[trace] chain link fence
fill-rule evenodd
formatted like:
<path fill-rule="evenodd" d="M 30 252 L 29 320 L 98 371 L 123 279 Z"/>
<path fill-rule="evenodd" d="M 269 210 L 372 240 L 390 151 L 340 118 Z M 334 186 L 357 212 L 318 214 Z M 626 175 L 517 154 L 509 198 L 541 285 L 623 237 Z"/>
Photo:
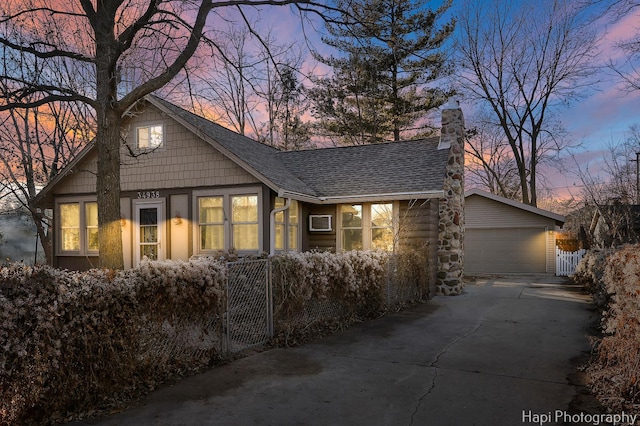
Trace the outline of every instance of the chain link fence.
<path fill-rule="evenodd" d="M 170 323 L 166 321 L 162 324 L 150 323 L 144 325 L 146 338 L 140 345 L 151 362 L 171 360 L 183 365 L 193 364 L 202 359 L 224 358 L 231 354 L 266 344 L 274 335 L 284 337 L 286 341 L 319 328 L 340 328 L 349 324 L 357 316 L 356 308 L 345 301 L 330 296 L 320 299 L 313 297 L 293 311 L 278 309 L 283 300 L 274 300 L 270 259 L 227 262 L 227 281 L 225 299 L 225 310 L 222 316 L 214 316 L 203 322 L 177 318 Z M 382 310 L 395 310 L 411 302 L 429 299 L 428 265 L 398 255 L 390 256 L 386 269 L 385 286 L 381 291 Z"/>
<path fill-rule="evenodd" d="M 385 268 L 384 286 L 380 290 L 382 294 L 372 295 L 374 300 L 361 300 L 357 306 L 337 297 L 328 294 L 322 298 L 313 297 L 308 298 L 302 303 L 288 304 L 286 300 L 276 300 L 274 311 L 275 334 L 280 343 L 288 344 L 295 341 L 303 340 L 308 336 L 318 332 L 322 333 L 326 330 L 345 328 L 364 317 L 374 316 L 386 310 L 398 310 L 410 303 L 428 300 L 431 296 L 429 289 L 429 278 L 428 249 L 421 254 L 416 252 L 391 255 Z M 286 299 L 287 295 L 280 294 L 279 298 Z"/>
<path fill-rule="evenodd" d="M 227 264 L 228 271 L 227 290 L 226 327 L 226 338 L 228 352 L 235 353 L 266 343 L 273 334 L 273 324 L 271 286 L 270 265 L 268 259 L 232 262 Z"/>
<path fill-rule="evenodd" d="M 195 370 L 213 361 L 227 358 L 227 353 L 221 318 L 215 314 L 207 320 L 201 321 L 183 318 L 174 318 L 171 322 L 167 321 L 161 323 L 149 321 L 141 326 L 142 330 L 140 334 L 143 338 L 140 344 L 139 356 L 145 357 L 147 362 L 156 365 L 172 365 L 183 366 L 182 368 Z"/>

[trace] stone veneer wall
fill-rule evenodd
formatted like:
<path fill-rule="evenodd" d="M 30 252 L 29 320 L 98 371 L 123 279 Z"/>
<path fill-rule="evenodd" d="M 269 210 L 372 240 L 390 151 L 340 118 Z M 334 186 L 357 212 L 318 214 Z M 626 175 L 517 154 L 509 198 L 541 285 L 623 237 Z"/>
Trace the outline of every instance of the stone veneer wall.
<path fill-rule="evenodd" d="M 464 240 L 464 116 L 459 106 L 448 104 L 442 112 L 441 149 L 449 148 L 449 158 L 444 180 L 444 198 L 439 201 L 439 228 L 437 290 L 438 294 L 449 295 L 457 295 L 462 293 L 464 285 L 464 252 L 463 248 Z"/>

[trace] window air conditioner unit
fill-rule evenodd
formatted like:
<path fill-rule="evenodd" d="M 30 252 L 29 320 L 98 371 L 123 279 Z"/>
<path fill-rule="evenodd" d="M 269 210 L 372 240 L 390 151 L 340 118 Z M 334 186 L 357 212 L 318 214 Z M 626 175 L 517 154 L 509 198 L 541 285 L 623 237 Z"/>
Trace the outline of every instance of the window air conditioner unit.
<path fill-rule="evenodd" d="M 332 215 L 309 215 L 309 230 L 312 231 L 317 232 L 324 231 L 322 232 L 332 231 Z"/>

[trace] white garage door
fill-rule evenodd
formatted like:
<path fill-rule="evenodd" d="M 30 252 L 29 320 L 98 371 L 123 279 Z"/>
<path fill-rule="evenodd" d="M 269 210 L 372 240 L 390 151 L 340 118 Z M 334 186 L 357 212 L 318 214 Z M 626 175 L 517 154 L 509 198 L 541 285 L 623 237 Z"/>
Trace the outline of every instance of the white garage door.
<path fill-rule="evenodd" d="M 482 229 L 466 228 L 465 233 L 465 273 L 546 273 L 546 230 L 542 228 L 504 228 Z"/>

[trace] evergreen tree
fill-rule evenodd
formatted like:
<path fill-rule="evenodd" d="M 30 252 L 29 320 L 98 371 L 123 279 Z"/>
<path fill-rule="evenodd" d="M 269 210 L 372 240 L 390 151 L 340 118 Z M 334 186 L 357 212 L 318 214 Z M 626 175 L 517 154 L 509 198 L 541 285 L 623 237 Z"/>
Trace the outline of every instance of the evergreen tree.
<path fill-rule="evenodd" d="M 280 134 L 280 148 L 284 150 L 296 150 L 309 147 L 310 137 L 310 133 L 307 124 L 303 122 L 301 117 L 305 110 L 305 106 L 302 97 L 304 87 L 299 83 L 296 75 L 293 69 L 289 67 L 283 67 L 278 75 L 278 79 L 276 82 L 276 93 L 279 93 L 279 107 L 275 114 L 275 119 L 278 124 L 278 130 Z"/>
<path fill-rule="evenodd" d="M 343 143 L 359 144 L 377 142 L 389 139 L 398 140 L 430 131 L 425 118 L 428 112 L 442 105 L 453 92 L 434 85 L 452 71 L 442 46 L 453 32 L 455 23 L 453 18 L 440 26 L 439 22 L 451 5 L 451 1 L 445 1 L 439 8 L 432 10 L 427 7 L 428 0 L 360 0 L 357 4 L 351 3 L 350 13 L 343 15 L 344 25 L 326 24 L 329 35 L 322 40 L 341 54 L 335 56 L 323 57 L 317 54 L 317 60 L 333 68 L 333 74 L 329 77 L 313 79 L 315 86 L 309 93 L 313 106 L 313 113 L 318 121 L 316 128 L 321 136 L 336 137 Z M 341 9 L 350 10 L 341 4 Z"/>

